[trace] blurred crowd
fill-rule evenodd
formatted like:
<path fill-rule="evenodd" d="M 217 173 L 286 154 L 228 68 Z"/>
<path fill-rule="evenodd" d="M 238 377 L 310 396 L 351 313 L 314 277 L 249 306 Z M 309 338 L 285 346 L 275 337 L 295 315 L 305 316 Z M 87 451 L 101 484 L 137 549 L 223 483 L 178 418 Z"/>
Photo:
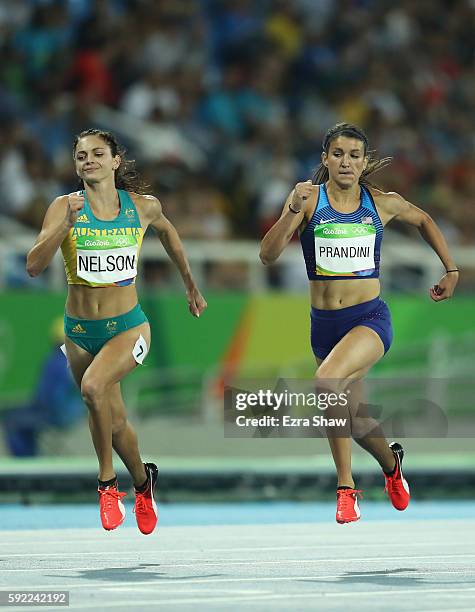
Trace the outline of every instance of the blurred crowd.
<path fill-rule="evenodd" d="M 392 155 L 395 161 L 376 178 L 384 188 L 397 191 L 432 214 L 441 225 L 451 244 L 469 244 L 475 232 L 475 134 L 473 127 L 475 100 L 475 0 L 279 0 L 3 0 L 0 4 L 1 79 L 0 84 L 0 214 L 37 229 L 52 198 L 77 188 L 70 151 L 74 135 L 87 127 L 111 128 L 127 147 L 183 238 L 219 239 L 260 237 L 278 216 L 286 196 L 297 181 L 309 179 L 320 158 L 322 136 L 329 126 L 339 121 L 355 122 L 367 131 L 371 145 L 381 156 Z"/>

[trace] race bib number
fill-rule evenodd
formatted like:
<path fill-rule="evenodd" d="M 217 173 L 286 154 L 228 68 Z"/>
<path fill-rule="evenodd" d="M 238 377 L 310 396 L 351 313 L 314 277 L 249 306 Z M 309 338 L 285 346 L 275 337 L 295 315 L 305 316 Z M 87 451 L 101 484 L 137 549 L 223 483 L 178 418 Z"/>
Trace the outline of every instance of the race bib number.
<path fill-rule="evenodd" d="M 125 235 L 127 236 L 109 236 L 98 238 L 92 237 L 78 236 L 76 244 L 77 254 L 77 276 L 89 282 L 100 284 L 105 283 L 114 283 L 137 277 L 138 242 L 135 236 Z"/>
<path fill-rule="evenodd" d="M 316 274 L 326 276 L 363 276 L 372 274 L 375 268 L 374 253 L 376 234 L 375 226 L 359 224 L 327 223 L 315 227 L 314 233 L 315 247 Z"/>
<path fill-rule="evenodd" d="M 146 341 L 140 333 L 139 337 L 134 346 L 132 353 L 135 360 L 138 364 L 142 365 L 145 358 L 148 353 L 148 347 Z"/>

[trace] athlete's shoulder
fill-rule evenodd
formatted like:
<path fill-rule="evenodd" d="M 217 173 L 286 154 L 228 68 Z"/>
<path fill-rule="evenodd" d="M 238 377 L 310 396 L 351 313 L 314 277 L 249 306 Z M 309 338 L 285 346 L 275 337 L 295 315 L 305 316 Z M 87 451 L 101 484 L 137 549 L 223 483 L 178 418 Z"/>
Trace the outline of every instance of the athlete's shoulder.
<path fill-rule="evenodd" d="M 405 200 L 405 198 L 396 192 L 387 192 L 371 187 L 369 190 L 372 196 L 383 225 L 385 225 L 395 218 L 399 218 L 411 205 Z"/>
<path fill-rule="evenodd" d="M 148 194 L 140 194 L 133 192 L 127 192 L 130 197 L 135 204 L 141 206 L 155 206 L 160 205 L 160 202 L 156 196 Z"/>
<path fill-rule="evenodd" d="M 78 192 L 73 192 L 70 194 L 63 194 L 56 197 L 49 205 L 48 212 L 50 215 L 61 212 L 64 212 L 68 205 L 68 199 L 70 195 L 76 195 Z"/>
<path fill-rule="evenodd" d="M 404 204 L 405 200 L 401 195 L 396 192 L 386 192 L 380 189 L 373 187 L 367 187 L 376 205 L 384 209 L 393 209 L 398 207 Z"/>
<path fill-rule="evenodd" d="M 43 229 L 52 225 L 56 224 L 61 218 L 65 216 L 67 209 L 68 205 L 68 201 L 69 195 L 75 195 L 74 194 L 66 194 L 58 196 L 50 203 L 46 211 L 43 221 Z"/>
<path fill-rule="evenodd" d="M 141 218 L 146 219 L 151 222 L 158 218 L 161 214 L 162 208 L 160 201 L 156 196 L 148 194 L 140 194 L 133 192 L 128 192 L 129 195 L 136 207 Z"/>
<path fill-rule="evenodd" d="M 77 195 L 79 193 L 77 192 L 73 192 L 69 194 L 63 194 L 56 197 L 51 203 L 51 205 L 57 205 L 55 206 L 63 205 L 68 203 L 68 198 L 73 195 Z"/>

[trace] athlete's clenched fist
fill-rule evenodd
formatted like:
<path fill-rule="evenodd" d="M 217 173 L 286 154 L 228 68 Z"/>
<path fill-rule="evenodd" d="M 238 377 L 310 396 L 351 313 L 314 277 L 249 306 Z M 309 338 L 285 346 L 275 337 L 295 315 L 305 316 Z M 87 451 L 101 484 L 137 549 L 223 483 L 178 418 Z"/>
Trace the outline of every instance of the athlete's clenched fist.
<path fill-rule="evenodd" d="M 307 199 L 311 195 L 313 188 L 311 179 L 306 181 L 297 183 L 294 189 L 292 199 L 290 205 L 293 212 L 300 212 L 303 205 L 303 201 Z"/>
<path fill-rule="evenodd" d="M 66 221 L 69 227 L 73 227 L 77 220 L 79 212 L 83 209 L 84 205 L 84 197 L 81 191 L 77 191 L 72 193 L 68 195 L 68 203 L 66 215 Z"/>

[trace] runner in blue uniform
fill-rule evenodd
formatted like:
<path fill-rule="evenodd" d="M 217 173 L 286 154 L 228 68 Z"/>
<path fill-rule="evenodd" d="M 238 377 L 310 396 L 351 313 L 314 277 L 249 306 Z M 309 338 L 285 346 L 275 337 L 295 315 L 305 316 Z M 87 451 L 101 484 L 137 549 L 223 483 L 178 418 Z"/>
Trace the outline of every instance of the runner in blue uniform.
<path fill-rule="evenodd" d="M 389 349 L 392 341 L 391 317 L 388 307 L 380 298 L 380 251 L 384 228 L 393 219 L 415 226 L 424 240 L 428 243 L 439 257 L 446 270 L 440 281 L 428 290 L 431 298 L 437 302 L 451 297 L 458 281 L 459 273 L 441 231 L 430 215 L 392 191 L 385 193 L 369 181 L 370 175 L 390 163 L 390 158 L 379 160 L 373 157 L 365 133 L 355 125 L 340 123 L 329 129 L 324 139 L 321 163 L 312 179 L 297 184 L 286 200 L 281 217 L 267 233 L 262 241 L 260 257 L 264 264 L 275 262 L 298 229 L 310 284 L 311 306 L 311 344 L 318 366 L 316 377 L 325 387 L 332 380 L 332 390 L 343 390 L 361 380 Z M 410 501 L 409 487 L 402 473 L 403 448 L 397 443 L 388 444 L 383 436 L 355 438 L 358 443 L 376 458 L 384 473 L 388 495 L 395 509 L 404 510 Z M 362 492 L 356 489 L 351 470 L 351 438 L 328 435 L 338 477 L 336 519 L 340 524 L 359 520 L 358 494 Z"/>

